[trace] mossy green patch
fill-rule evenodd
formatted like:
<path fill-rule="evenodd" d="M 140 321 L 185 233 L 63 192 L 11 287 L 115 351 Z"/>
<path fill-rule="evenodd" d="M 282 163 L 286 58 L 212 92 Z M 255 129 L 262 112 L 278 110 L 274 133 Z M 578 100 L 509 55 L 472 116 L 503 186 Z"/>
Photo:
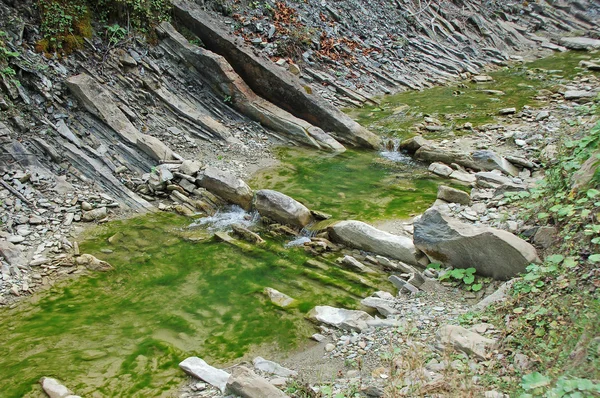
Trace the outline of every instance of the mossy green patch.
<path fill-rule="evenodd" d="M 256 176 L 251 183 L 252 187 L 273 189 L 284 193 L 303 203 L 309 208 L 331 214 L 336 219 L 356 219 L 364 221 L 372 221 L 386 219 L 405 218 L 423 211 L 435 201 L 439 180 L 431 177 L 422 165 L 387 162 L 377 156 L 375 152 L 347 151 L 338 155 L 318 154 L 304 150 L 281 149 L 278 154 L 283 164 L 275 169 L 267 170 Z"/>
<path fill-rule="evenodd" d="M 364 276 L 364 284 L 355 278 L 345 278 L 334 266 L 318 275 L 307 275 L 304 264 L 310 256 L 300 249 L 284 249 L 280 242 L 269 241 L 259 247 L 246 244 L 232 245 L 210 241 L 194 243 L 185 239 L 189 219 L 161 212 L 100 227 L 81 246 L 81 250 L 107 261 L 115 267 L 115 271 L 79 278 L 40 294 L 35 303 L 22 303 L 16 309 L 0 311 L 0 389 L 2 397 L 34 397 L 39 395 L 37 382 L 41 376 L 55 376 L 83 397 L 98 394 L 108 397 L 124 396 L 131 397 L 169 396 L 184 379 L 177 363 L 189 356 L 197 355 L 216 365 L 228 363 L 256 350 L 265 355 L 293 349 L 315 329 L 303 317 L 315 305 L 341 305 L 352 308 L 358 306 L 358 296 L 366 296 L 378 287 L 390 288 L 381 276 Z M 283 310 L 272 305 L 263 294 L 264 287 L 273 287 L 299 300 L 296 307 Z"/>
<path fill-rule="evenodd" d="M 526 105 L 535 107 L 544 105 L 550 99 L 550 95 L 541 95 L 540 90 L 549 90 L 550 94 L 556 91 L 558 85 L 568 82 L 577 74 L 600 74 L 577 67 L 580 61 L 592 59 L 591 55 L 581 52 L 567 52 L 519 66 L 503 69 L 490 74 L 495 81 L 484 83 L 463 82 L 450 86 L 437 87 L 421 91 L 409 91 L 382 98 L 381 103 L 376 106 L 370 106 L 359 109 L 348 109 L 347 112 L 360 123 L 383 136 L 402 138 L 413 136 L 415 132 L 410 128 L 423 121 L 424 116 L 436 117 L 442 124 L 442 129 L 435 131 L 423 131 L 425 138 L 437 138 L 455 135 L 468 134 L 469 130 L 456 129 L 468 122 L 476 126 L 494 122 L 499 109 L 514 107 L 519 111 Z"/>

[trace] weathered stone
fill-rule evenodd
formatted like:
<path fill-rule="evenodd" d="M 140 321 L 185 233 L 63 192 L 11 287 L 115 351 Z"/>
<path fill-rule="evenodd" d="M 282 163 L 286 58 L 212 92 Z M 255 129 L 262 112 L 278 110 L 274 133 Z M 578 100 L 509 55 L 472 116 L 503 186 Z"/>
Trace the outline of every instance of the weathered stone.
<path fill-rule="evenodd" d="M 227 390 L 232 393 L 243 398 L 283 398 L 288 396 L 271 384 L 265 379 L 257 375 L 251 370 L 242 366 L 236 366 L 233 370 L 230 378 L 227 383 Z"/>
<path fill-rule="evenodd" d="M 92 271 L 99 271 L 103 272 L 112 270 L 113 268 L 108 262 L 104 261 L 98 259 L 92 255 L 88 254 L 83 254 L 75 258 L 75 262 L 79 265 L 84 265 L 88 269 Z"/>
<path fill-rule="evenodd" d="M 286 368 L 273 361 L 267 360 L 261 357 L 256 357 L 253 361 L 254 368 L 258 370 L 269 374 L 278 376 L 283 377 L 292 377 L 297 375 L 297 372 Z"/>
<path fill-rule="evenodd" d="M 417 136 L 412 137 L 401 142 L 399 148 L 408 152 L 412 154 L 416 152 L 420 148 L 431 144 L 429 141 L 421 136 L 417 135 Z"/>
<path fill-rule="evenodd" d="M 481 360 L 485 360 L 497 343 L 496 340 L 486 338 L 474 332 L 468 330 L 460 326 L 450 325 L 446 325 L 439 328 L 437 336 L 438 338 L 439 348 L 443 350 L 447 347 L 452 347 L 469 355 Z"/>
<path fill-rule="evenodd" d="M 72 394 L 74 393 L 69 390 L 66 386 L 62 385 L 59 381 L 53 378 L 47 377 L 42 377 L 39 381 L 44 391 L 48 396 L 50 398 L 81 398 Z"/>
<path fill-rule="evenodd" d="M 469 204 L 471 200 L 470 196 L 465 192 L 457 189 L 442 185 L 438 186 L 437 198 L 445 201 L 451 203 L 457 203 L 465 205 Z"/>
<path fill-rule="evenodd" d="M 566 100 L 591 99 L 595 97 L 596 97 L 597 93 L 592 91 L 578 90 L 569 90 L 564 93 L 564 96 Z"/>
<path fill-rule="evenodd" d="M 270 301 L 274 304 L 280 307 L 285 308 L 293 304 L 296 300 L 284 294 L 275 289 L 268 287 L 264 289 L 265 294 L 268 296 Z"/>
<path fill-rule="evenodd" d="M 194 176 L 199 172 L 202 167 L 202 163 L 201 163 L 197 161 L 189 160 L 184 160 L 180 166 L 179 171 L 182 173 L 190 176 Z"/>
<path fill-rule="evenodd" d="M 212 193 L 219 196 L 229 202 L 238 205 L 248 211 L 251 207 L 253 195 L 251 188 L 242 180 L 227 172 L 212 167 L 208 167 L 204 171 L 203 175 L 199 180 L 200 185 Z"/>
<path fill-rule="evenodd" d="M 266 242 L 257 234 L 238 224 L 232 225 L 233 233 L 242 239 L 254 244 L 262 244 Z"/>
<path fill-rule="evenodd" d="M 85 211 L 82 213 L 82 217 L 83 221 L 88 221 L 88 222 L 92 221 L 101 220 L 107 217 L 108 213 L 107 212 L 107 208 L 105 207 L 100 207 L 89 211 Z"/>
<path fill-rule="evenodd" d="M 442 214 L 437 209 L 433 208 L 426 211 L 420 219 L 415 222 L 414 239 L 416 247 L 425 252 L 432 262 L 438 262 L 457 268 L 465 268 L 474 267 L 480 275 L 492 277 L 498 279 L 506 279 L 525 271 L 526 266 L 532 262 L 539 262 L 535 248 L 528 243 L 509 232 L 487 227 L 479 227 L 463 223 Z"/>
<path fill-rule="evenodd" d="M 511 179 L 503 175 L 497 171 L 492 171 L 490 172 L 479 172 L 475 174 L 477 184 L 483 187 L 488 188 L 493 187 L 495 188 L 500 185 L 504 184 L 508 184 L 513 183 Z"/>
<path fill-rule="evenodd" d="M 569 49 L 576 50 L 583 50 L 600 49 L 600 40 L 591 38 L 583 37 L 562 37 L 560 40 L 560 44 L 564 46 Z"/>
<path fill-rule="evenodd" d="M 501 157 L 494 152 L 489 150 L 481 150 L 473 152 L 471 156 L 475 164 L 475 168 L 481 170 L 500 170 L 507 174 L 514 176 L 518 176 L 519 172 L 517 168 L 505 159 Z"/>
<path fill-rule="evenodd" d="M 0 241 L 0 255 L 12 266 L 16 267 L 25 265 L 27 260 L 24 255 L 19 248 L 12 243 L 8 241 Z"/>
<path fill-rule="evenodd" d="M 363 264 L 352 256 L 346 255 L 340 261 L 341 264 L 354 271 L 360 272 L 363 273 L 375 273 L 375 271 L 368 267 Z"/>
<path fill-rule="evenodd" d="M 444 177 L 448 177 L 452 174 L 454 170 L 450 167 L 442 163 L 438 162 L 435 162 L 430 164 L 428 170 L 433 173 Z"/>
<path fill-rule="evenodd" d="M 449 177 L 458 181 L 463 182 L 469 184 L 473 183 L 476 181 L 476 177 L 474 175 L 462 170 L 454 170 L 450 175 Z"/>
<path fill-rule="evenodd" d="M 382 255 L 402 261 L 414 265 L 418 264 L 415 246 L 410 238 L 403 236 L 391 234 L 387 232 L 379 230 L 365 223 L 359 221 L 350 220 L 337 223 L 328 228 L 329 236 L 336 242 L 342 243 L 348 246 Z"/>
<path fill-rule="evenodd" d="M 516 108 L 512 107 L 508 108 L 504 108 L 499 110 L 498 113 L 500 115 L 506 115 L 515 114 L 516 112 Z"/>
<path fill-rule="evenodd" d="M 276 191 L 270 190 L 258 190 L 255 195 L 254 206 L 261 216 L 264 216 L 283 224 L 287 224 L 299 227 L 304 227 L 314 221 L 310 210 L 299 202 L 288 196 Z"/>
<path fill-rule="evenodd" d="M 543 248 L 548 248 L 552 246 L 556 241 L 558 236 L 558 232 L 556 228 L 551 226 L 543 226 L 538 228 L 533 238 L 533 242 L 537 245 L 541 246 Z"/>
<path fill-rule="evenodd" d="M 209 365 L 203 360 L 197 357 L 190 357 L 179 363 L 179 367 L 188 374 L 204 381 L 219 389 L 223 393 L 225 392 L 230 375 L 230 374 L 220 369 L 215 368 Z"/>
<path fill-rule="evenodd" d="M 329 306 L 315 306 L 307 315 L 308 319 L 314 322 L 322 323 L 342 329 L 361 331 L 367 328 L 368 326 L 366 322 L 373 319 L 370 315 L 363 311 L 342 309 Z"/>
<path fill-rule="evenodd" d="M 386 300 L 381 298 L 372 297 L 368 297 L 362 300 L 361 299 L 361 304 L 366 307 L 374 308 L 382 315 L 386 317 L 399 313 L 393 306 L 393 301 Z"/>
<path fill-rule="evenodd" d="M 394 286 L 400 290 L 405 290 L 410 293 L 418 293 L 419 289 L 407 281 L 401 278 L 396 275 L 391 275 L 388 279 Z"/>

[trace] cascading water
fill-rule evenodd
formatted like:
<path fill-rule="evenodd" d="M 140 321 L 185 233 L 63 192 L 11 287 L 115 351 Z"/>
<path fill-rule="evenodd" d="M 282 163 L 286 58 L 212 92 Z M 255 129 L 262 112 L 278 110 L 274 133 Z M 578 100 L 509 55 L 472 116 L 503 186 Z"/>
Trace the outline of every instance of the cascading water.
<path fill-rule="evenodd" d="M 218 211 L 215 215 L 203 218 L 196 221 L 190 225 L 190 228 L 199 227 L 205 227 L 209 232 L 228 230 L 235 224 L 241 225 L 247 228 L 254 226 L 260 218 L 258 212 L 247 212 L 239 206 L 234 205 Z"/>
<path fill-rule="evenodd" d="M 391 138 L 385 143 L 384 148 L 380 153 L 381 156 L 389 160 L 400 163 L 409 164 L 413 164 L 414 162 L 412 158 L 408 155 L 404 153 L 399 150 L 400 140 L 395 138 Z"/>

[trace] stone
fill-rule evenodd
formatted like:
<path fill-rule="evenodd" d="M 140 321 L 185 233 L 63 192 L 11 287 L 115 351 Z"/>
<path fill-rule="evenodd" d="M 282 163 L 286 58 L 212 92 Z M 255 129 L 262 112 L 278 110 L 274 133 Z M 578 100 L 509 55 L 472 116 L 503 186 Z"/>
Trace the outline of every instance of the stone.
<path fill-rule="evenodd" d="M 201 163 L 197 161 L 189 160 L 184 160 L 180 166 L 179 171 L 182 173 L 190 176 L 194 176 L 199 172 L 202 167 L 202 163 Z"/>
<path fill-rule="evenodd" d="M 190 357 L 179 363 L 179 366 L 183 371 L 190 375 L 206 382 L 219 389 L 223 393 L 225 392 L 230 375 L 230 374 L 220 369 L 208 365 L 205 361 L 198 357 Z"/>
<path fill-rule="evenodd" d="M 431 163 L 428 169 L 431 172 L 437 175 L 443 176 L 444 177 L 448 177 L 452 174 L 454 170 L 450 167 L 442 163 L 438 162 L 433 162 L 435 163 Z"/>
<path fill-rule="evenodd" d="M 288 196 L 277 191 L 264 189 L 256 192 L 254 200 L 254 206 L 260 215 L 271 219 L 283 224 L 291 225 L 297 227 L 304 227 L 315 221 L 310 210 L 299 202 Z"/>
<path fill-rule="evenodd" d="M 438 347 L 442 350 L 448 347 L 450 347 L 481 360 L 485 360 L 497 344 L 496 340 L 487 338 L 482 336 L 477 333 L 468 330 L 460 326 L 452 325 L 445 325 L 440 328 L 437 333 L 438 343 Z"/>
<path fill-rule="evenodd" d="M 42 377 L 39 381 L 44 391 L 48 396 L 50 398 L 80 398 L 72 394 L 74 393 L 71 391 L 57 380 L 53 378 L 47 377 Z"/>
<path fill-rule="evenodd" d="M 210 192 L 222 198 L 231 203 L 236 204 L 243 208 L 245 210 L 250 210 L 253 196 L 253 193 L 250 187 L 242 180 L 227 172 L 211 167 L 207 167 L 199 180 L 200 186 L 206 189 Z"/>
<path fill-rule="evenodd" d="M 275 362 L 265 359 L 261 357 L 256 357 L 253 361 L 254 368 L 258 370 L 269 374 L 278 376 L 283 377 L 292 377 L 297 375 L 297 372 L 284 367 L 280 365 Z"/>
<path fill-rule="evenodd" d="M 515 114 L 516 112 L 516 108 L 512 107 L 508 108 L 504 108 L 499 110 L 498 113 L 500 115 L 506 115 Z"/>
<path fill-rule="evenodd" d="M 542 247 L 542 248 L 546 249 L 552 246 L 556 242 L 558 235 L 558 231 L 555 227 L 549 226 L 543 226 L 538 228 L 533 238 L 533 242 L 537 245 Z"/>
<path fill-rule="evenodd" d="M 442 185 L 438 186 L 437 198 L 445 201 L 451 203 L 457 203 L 467 205 L 470 203 L 471 199 L 469 194 L 461 190 Z"/>
<path fill-rule="evenodd" d="M 478 83 L 483 83 L 490 82 L 494 80 L 491 76 L 487 75 L 476 75 L 472 77 L 472 81 Z"/>
<path fill-rule="evenodd" d="M 112 270 L 113 268 L 108 262 L 104 261 L 98 259 L 92 255 L 88 254 L 83 254 L 75 258 L 75 263 L 79 265 L 84 265 L 88 270 L 104 272 Z"/>
<path fill-rule="evenodd" d="M 419 289 L 407 281 L 401 278 L 396 275 L 391 275 L 388 279 L 394 286 L 400 290 L 405 290 L 409 293 L 418 293 Z"/>
<path fill-rule="evenodd" d="M 462 170 L 454 170 L 450 175 L 449 177 L 458 181 L 460 181 L 469 184 L 473 183 L 476 181 L 476 177 L 472 174 Z"/>
<path fill-rule="evenodd" d="M 404 150 L 412 154 L 416 152 L 420 148 L 431 144 L 429 141 L 421 136 L 417 135 L 417 136 L 412 137 L 401 142 L 398 149 Z"/>
<path fill-rule="evenodd" d="M 583 37 L 563 37 L 559 39 L 560 44 L 569 49 L 576 50 L 581 50 L 600 49 L 600 40 L 591 38 Z"/>
<path fill-rule="evenodd" d="M 537 113 L 535 119 L 537 121 L 541 121 L 546 119 L 550 117 L 550 112 L 545 110 Z"/>
<path fill-rule="evenodd" d="M 578 90 L 569 90 L 564 93 L 564 96 L 566 100 L 591 99 L 595 97 L 596 97 L 596 93 L 592 91 Z"/>
<path fill-rule="evenodd" d="M 481 170 L 499 170 L 509 175 L 518 176 L 519 172 L 518 169 L 504 158 L 498 155 L 494 152 L 489 150 L 479 150 L 472 153 L 471 156 L 475 165 L 475 167 Z"/>
<path fill-rule="evenodd" d="M 230 378 L 227 383 L 227 391 L 243 398 L 283 398 L 288 396 L 271 384 L 265 379 L 257 375 L 251 370 L 243 366 L 236 366 L 233 370 Z"/>
<path fill-rule="evenodd" d="M 91 210 L 82 212 L 82 220 L 85 221 L 89 222 L 94 221 L 101 220 L 107 217 L 108 213 L 106 207 L 101 207 Z"/>
<path fill-rule="evenodd" d="M 296 300 L 284 294 L 273 288 L 267 287 L 264 290 L 264 292 L 269 298 L 272 303 L 280 307 L 285 308 L 293 304 Z"/>
<path fill-rule="evenodd" d="M 414 265 L 418 264 L 417 257 L 417 252 L 411 239 L 405 236 L 395 235 L 375 228 L 368 224 L 358 221 L 350 220 L 339 222 L 327 228 L 328 232 L 333 241 L 362 250 L 368 251 L 405 262 Z"/>
<path fill-rule="evenodd" d="M 511 397 L 507 394 L 504 394 L 500 392 L 498 392 L 494 390 L 489 390 L 484 393 L 484 398 L 508 398 Z"/>
<path fill-rule="evenodd" d="M 335 350 L 335 345 L 331 343 L 327 343 L 329 344 L 326 344 L 324 348 L 326 352 L 331 352 Z"/>
<path fill-rule="evenodd" d="M 363 273 L 376 273 L 372 269 L 366 266 L 359 261 L 354 258 L 354 257 L 347 255 L 340 260 L 341 264 L 354 271 L 360 272 Z"/>
<path fill-rule="evenodd" d="M 27 260 L 22 252 L 19 248 L 9 241 L 0 241 L 0 254 L 10 265 L 15 267 L 22 266 L 26 264 Z"/>
<path fill-rule="evenodd" d="M 513 180 L 503 175 L 497 171 L 491 171 L 489 172 L 479 172 L 475 174 L 477 185 L 487 188 L 492 187 L 496 187 L 500 185 L 507 184 L 511 184 Z"/>
<path fill-rule="evenodd" d="M 400 312 L 393 307 L 393 301 L 391 301 L 375 297 L 368 297 L 362 300 L 361 299 L 361 304 L 366 307 L 374 308 L 382 315 L 386 317 L 399 313 Z"/>
<path fill-rule="evenodd" d="M 367 328 L 368 326 L 366 322 L 374 318 L 364 311 L 342 309 L 329 306 L 315 306 L 307 315 L 308 319 L 314 322 L 322 323 L 342 329 L 348 330 L 359 331 L 359 332 Z"/>
<path fill-rule="evenodd" d="M 326 337 L 323 335 L 319 333 L 316 333 L 311 336 L 311 337 L 314 341 L 321 342 L 325 341 Z"/>
<path fill-rule="evenodd" d="M 251 231 L 243 226 L 238 224 L 232 225 L 233 233 L 242 239 L 254 244 L 260 245 L 266 242 L 256 233 Z"/>
<path fill-rule="evenodd" d="M 531 263 L 540 261 L 533 246 L 509 232 L 489 227 L 481 227 L 463 223 L 442 214 L 435 208 L 431 208 L 424 213 L 420 219 L 415 222 L 414 241 L 416 247 L 424 252 L 429 258 L 431 262 L 441 262 L 445 267 L 464 268 L 474 267 L 479 275 L 492 277 L 496 279 L 507 279 L 525 271 L 526 267 Z"/>
<path fill-rule="evenodd" d="M 511 288 L 515 281 L 515 279 L 513 279 L 503 283 L 497 290 L 488 296 L 483 299 L 473 306 L 473 310 L 477 311 L 481 311 L 493 304 L 499 302 L 501 302 L 505 300 L 509 293 Z"/>

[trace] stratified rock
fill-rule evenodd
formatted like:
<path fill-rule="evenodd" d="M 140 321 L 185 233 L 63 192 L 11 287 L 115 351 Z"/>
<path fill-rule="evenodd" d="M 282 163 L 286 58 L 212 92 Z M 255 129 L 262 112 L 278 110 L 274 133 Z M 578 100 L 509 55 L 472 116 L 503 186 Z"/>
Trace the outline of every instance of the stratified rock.
<path fill-rule="evenodd" d="M 442 350 L 448 346 L 482 360 L 486 359 L 496 344 L 496 340 L 486 338 L 474 332 L 468 330 L 460 326 L 450 325 L 445 325 L 440 328 L 437 335 L 438 339 L 439 347 Z"/>
<path fill-rule="evenodd" d="M 179 171 L 184 174 L 191 176 L 195 175 L 199 172 L 202 167 L 202 163 L 198 162 L 199 161 L 188 160 L 184 160 L 180 166 Z"/>
<path fill-rule="evenodd" d="M 112 270 L 113 268 L 108 262 L 104 261 L 98 259 L 92 255 L 88 254 L 83 254 L 75 258 L 76 264 L 80 265 L 84 265 L 88 270 L 104 272 Z"/>
<path fill-rule="evenodd" d="M 243 226 L 238 224 L 232 225 L 233 233 L 242 239 L 254 244 L 262 244 L 266 242 L 256 233 L 251 231 Z"/>
<path fill-rule="evenodd" d="M 443 163 L 438 162 L 434 162 L 432 163 L 431 163 L 428 169 L 429 171 L 433 172 L 433 173 L 444 177 L 448 177 L 452 174 L 454 170 L 450 167 Z"/>
<path fill-rule="evenodd" d="M 416 256 L 417 254 L 415 247 L 411 239 L 407 237 L 388 233 L 375 228 L 363 222 L 352 220 L 348 220 L 334 224 L 328 228 L 329 235 L 336 242 L 342 243 L 348 246 L 371 252 L 396 259 L 414 265 L 418 264 Z"/>
<path fill-rule="evenodd" d="M 227 383 L 227 390 L 232 393 L 243 398 L 284 398 L 288 396 L 271 384 L 265 379 L 257 375 L 251 370 L 242 366 L 238 366 L 233 369 L 230 379 Z"/>
<path fill-rule="evenodd" d="M 257 357 L 253 360 L 253 364 L 256 369 L 266 373 L 282 377 L 289 377 L 296 376 L 297 372 L 286 368 L 273 361 L 267 360 L 261 357 Z"/>
<path fill-rule="evenodd" d="M 27 261 L 25 257 L 19 248 L 10 242 L 6 241 L 0 241 L 0 256 L 4 257 L 4 258 L 10 265 L 15 266 L 21 266 L 25 265 Z"/>
<path fill-rule="evenodd" d="M 289 306 L 295 302 L 296 300 L 282 293 L 275 289 L 269 287 L 265 287 L 264 291 L 267 295 L 272 303 L 280 307 L 284 308 Z"/>
<path fill-rule="evenodd" d="M 364 306 L 376 309 L 383 316 L 387 317 L 391 315 L 397 314 L 399 312 L 393 306 L 393 301 L 375 297 L 368 297 L 360 301 L 363 306 Z"/>
<path fill-rule="evenodd" d="M 248 211 L 251 207 L 253 195 L 251 188 L 242 180 L 227 172 L 211 167 L 207 167 L 204 172 L 199 181 L 200 185 L 212 193 L 219 196 L 229 202 L 238 205 Z"/>
<path fill-rule="evenodd" d="M 230 377 L 230 374 L 220 369 L 218 369 L 209 365 L 203 360 L 197 357 L 189 357 L 180 363 L 178 366 L 188 374 L 204 381 L 219 389 L 223 393 L 225 392 L 228 381 Z"/>
<path fill-rule="evenodd" d="M 470 196 L 465 192 L 457 189 L 442 185 L 438 186 L 437 198 L 445 201 L 451 203 L 457 203 L 467 205 L 470 203 Z"/>
<path fill-rule="evenodd" d="M 63 385 L 57 380 L 53 378 L 47 377 L 42 377 L 39 381 L 44 391 L 48 396 L 50 398 L 81 398 L 73 394 L 67 387 Z"/>
<path fill-rule="evenodd" d="M 481 170 L 500 170 L 509 175 L 516 176 L 519 174 L 519 170 L 513 165 L 505 159 L 494 152 L 489 150 L 481 150 L 473 152 L 471 156 L 475 164 L 475 168 Z"/>
<path fill-rule="evenodd" d="M 498 279 L 507 279 L 525 271 L 528 264 L 539 261 L 535 248 L 527 242 L 508 232 L 488 227 L 477 227 L 470 224 L 463 223 L 443 215 L 437 209 L 433 208 L 426 211 L 420 219 L 414 223 L 414 242 L 417 248 L 425 252 L 432 262 L 440 262 L 447 266 L 458 268 L 474 267 L 479 275 L 488 276 Z"/>
<path fill-rule="evenodd" d="M 375 273 L 375 271 L 361 263 L 361 262 L 357 260 L 354 257 L 347 255 L 340 260 L 339 261 L 341 264 L 354 271 L 364 273 Z"/>
<path fill-rule="evenodd" d="M 307 315 L 308 319 L 314 322 L 322 323 L 342 329 L 361 331 L 367 328 L 368 326 L 366 322 L 374 319 L 367 312 L 362 311 L 343 309 L 327 306 L 315 306 Z"/>
<path fill-rule="evenodd" d="M 600 40 L 584 37 L 564 37 L 560 39 L 560 44 L 569 49 L 576 50 L 583 50 L 600 49 Z"/>
<path fill-rule="evenodd" d="M 261 216 L 267 217 L 280 223 L 292 225 L 298 227 L 304 227 L 314 221 L 310 210 L 299 202 L 288 196 L 273 190 L 258 190 L 255 195 L 254 206 Z"/>
<path fill-rule="evenodd" d="M 577 90 L 569 90 L 564 93 L 564 96 L 566 100 L 591 99 L 595 97 L 596 97 L 597 93 L 593 91 Z"/>
<path fill-rule="evenodd" d="M 428 140 L 418 135 L 419 136 L 412 137 L 401 142 L 399 148 L 413 154 L 420 148 L 431 144 Z"/>

